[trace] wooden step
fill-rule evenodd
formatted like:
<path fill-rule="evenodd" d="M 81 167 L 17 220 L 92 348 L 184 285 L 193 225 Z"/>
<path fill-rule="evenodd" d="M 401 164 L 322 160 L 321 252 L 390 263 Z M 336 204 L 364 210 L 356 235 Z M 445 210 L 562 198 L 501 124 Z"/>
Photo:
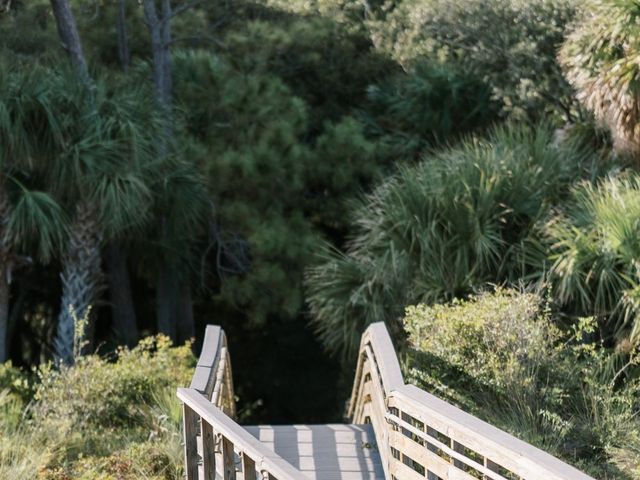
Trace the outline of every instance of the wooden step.
<path fill-rule="evenodd" d="M 244 428 L 269 448 L 303 472 L 312 480 L 385 480 L 380 456 L 371 425 L 326 424 L 322 425 L 249 426 Z"/>

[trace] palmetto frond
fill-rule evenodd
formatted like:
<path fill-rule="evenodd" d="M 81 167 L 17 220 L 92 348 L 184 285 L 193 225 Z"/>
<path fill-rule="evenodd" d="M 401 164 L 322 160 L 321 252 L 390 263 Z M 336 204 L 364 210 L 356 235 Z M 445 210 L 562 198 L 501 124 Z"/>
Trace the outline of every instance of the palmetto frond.
<path fill-rule="evenodd" d="M 619 327 L 627 326 L 637 333 L 636 318 L 638 312 L 636 298 L 640 283 L 639 267 L 640 257 L 640 177 L 634 174 L 628 174 L 617 177 L 610 177 L 597 184 L 584 183 L 575 188 L 569 205 L 560 212 L 559 216 L 547 224 L 545 234 L 550 246 L 551 277 L 556 286 L 556 294 L 564 304 L 573 304 L 584 315 L 597 315 L 609 318 Z"/>
<path fill-rule="evenodd" d="M 60 205 L 48 192 L 29 190 L 23 187 L 18 190 L 17 197 L 13 204 L 7 224 L 6 234 L 10 244 L 19 249 L 36 252 L 39 258 L 45 262 L 60 252 L 67 233 L 68 219 Z"/>
<path fill-rule="evenodd" d="M 468 139 L 459 146 L 427 156 L 420 164 L 403 168 L 355 205 L 355 233 L 345 253 L 328 250 L 319 265 L 309 270 L 307 276 L 308 299 L 316 326 L 328 349 L 348 355 L 356 347 L 362 327 L 374 321 L 387 321 L 393 329 L 404 304 L 449 300 L 486 284 L 513 281 L 528 273 L 524 245 L 529 242 L 536 222 L 547 215 L 550 207 L 591 162 L 590 155 L 576 143 L 554 144 L 551 129 L 541 126 L 535 129 L 523 127 L 505 127 L 494 130 L 486 139 Z"/>

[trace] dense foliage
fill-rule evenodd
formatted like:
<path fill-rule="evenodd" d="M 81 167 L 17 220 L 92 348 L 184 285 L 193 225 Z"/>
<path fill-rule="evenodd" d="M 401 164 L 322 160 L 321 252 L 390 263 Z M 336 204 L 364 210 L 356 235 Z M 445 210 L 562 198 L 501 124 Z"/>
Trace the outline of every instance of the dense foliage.
<path fill-rule="evenodd" d="M 584 469 L 597 478 L 633 479 L 640 473 L 640 425 L 638 421 L 640 385 L 636 377 L 623 380 L 625 370 L 639 361 L 636 353 L 609 350 L 593 337 L 595 322 L 593 318 L 584 318 L 569 332 L 562 332 L 557 328 L 555 315 L 538 295 L 510 290 L 499 290 L 448 304 L 408 306 L 404 320 L 409 337 L 410 348 L 405 369 L 411 381 L 523 439 L 557 455 Z"/>
<path fill-rule="evenodd" d="M 486 139 L 470 138 L 455 147 L 427 155 L 418 165 L 403 168 L 354 205 L 354 230 L 345 253 L 329 249 L 324 263 L 310 270 L 308 275 L 309 303 L 320 335 L 327 347 L 348 357 L 357 349 L 360 334 L 369 323 L 385 320 L 398 333 L 398 317 L 405 305 L 423 301 L 431 302 L 451 299 L 468 293 L 488 282 L 516 281 L 529 273 L 526 247 L 537 221 L 545 217 L 553 204 L 561 200 L 569 185 L 591 168 L 589 154 L 575 139 L 557 145 L 552 143 L 552 132 L 541 125 L 537 128 L 499 128 Z"/>
<path fill-rule="evenodd" d="M 557 116 L 570 120 L 576 116 L 576 102 L 556 60 L 556 52 L 563 42 L 566 26 L 574 17 L 577 3 L 570 0 L 454 0 L 407 0 L 399 2 L 387 2 L 379 15 L 371 21 L 372 39 L 383 51 L 388 52 L 408 69 L 425 59 L 464 67 L 468 73 L 485 82 L 492 89 L 492 97 L 506 118 L 536 120 Z"/>

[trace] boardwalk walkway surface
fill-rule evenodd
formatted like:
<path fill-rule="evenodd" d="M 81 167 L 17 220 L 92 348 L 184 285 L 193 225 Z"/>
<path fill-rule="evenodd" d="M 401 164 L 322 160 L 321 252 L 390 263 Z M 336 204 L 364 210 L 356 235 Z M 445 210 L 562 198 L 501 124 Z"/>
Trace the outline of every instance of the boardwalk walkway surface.
<path fill-rule="evenodd" d="M 573 467 L 440 399 L 412 385 L 405 384 L 394 348 L 385 326 L 380 323 L 371 325 L 363 335 L 346 424 L 269 426 L 265 425 L 243 427 L 234 420 L 236 415 L 231 366 L 225 334 L 219 327 L 209 325 L 190 388 L 179 388 L 177 394 L 183 405 L 186 480 L 594 480 Z"/>
<path fill-rule="evenodd" d="M 374 433 L 371 425 L 328 424 L 324 425 L 261 426 L 244 427 L 258 440 L 303 473 L 311 480 L 384 480 L 384 473 L 381 458 L 376 445 Z"/>

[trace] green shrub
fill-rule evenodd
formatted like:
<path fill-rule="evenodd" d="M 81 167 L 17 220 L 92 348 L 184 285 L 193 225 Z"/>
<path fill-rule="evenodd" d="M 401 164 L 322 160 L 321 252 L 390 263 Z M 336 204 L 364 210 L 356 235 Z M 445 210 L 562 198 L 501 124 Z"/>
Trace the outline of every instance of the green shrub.
<path fill-rule="evenodd" d="M 175 394 L 175 387 L 188 384 L 195 362 L 190 345 L 172 348 L 168 338 L 160 336 L 144 339 L 134 350 L 120 349 L 111 360 L 93 356 L 79 357 L 74 366 L 54 370 L 50 366 L 39 369 L 34 401 L 21 412 L 19 425 L 8 429 L 0 422 L 0 478 L 40 478 L 48 480 L 84 479 L 165 480 L 182 478 L 181 426 L 181 409 Z"/>
<path fill-rule="evenodd" d="M 589 155 L 575 143 L 552 144 L 552 132 L 543 126 L 534 130 L 522 127 L 496 129 L 487 140 L 469 139 L 456 147 L 426 156 L 421 164 L 401 168 L 398 174 L 384 182 L 354 206 L 353 225 L 354 234 L 345 253 L 329 250 L 320 257 L 321 263 L 307 272 L 307 283 L 310 309 L 322 341 L 331 350 L 349 357 L 356 351 L 361 333 L 368 324 L 377 321 L 386 321 L 392 331 L 398 333 L 402 305 L 453 299 L 489 282 L 515 281 L 528 272 L 525 249 L 536 222 L 547 215 L 549 207 L 563 198 L 563 194 L 588 164 Z"/>
<path fill-rule="evenodd" d="M 563 42 L 566 24 L 573 19 L 577 3 L 571 0 L 405 0 L 401 2 L 388 2 L 395 5 L 388 14 L 371 23 L 374 42 L 408 68 L 416 62 L 426 59 L 459 65 L 487 83 L 493 89 L 493 97 L 501 105 L 504 116 L 539 120 L 549 115 L 566 119 L 574 117 L 577 104 L 556 60 L 557 50 Z"/>
<path fill-rule="evenodd" d="M 635 343 L 640 339 L 640 323 L 636 321 L 640 305 L 640 272 L 637 265 L 640 260 L 640 177 L 632 173 L 608 178 L 596 184 L 583 183 L 573 188 L 570 202 L 558 209 L 557 215 L 547 222 L 544 228 L 544 236 L 549 248 L 549 263 L 550 277 L 558 300 L 577 315 L 596 315 L 605 323 L 603 333 L 607 337 L 614 329 L 623 337 L 630 334 Z"/>
<path fill-rule="evenodd" d="M 556 320 L 543 300 L 535 294 L 499 289 L 492 293 L 486 293 L 443 305 L 407 307 L 405 321 L 410 347 L 404 369 L 408 380 L 522 439 L 570 462 L 599 478 L 633 479 L 640 469 L 640 421 L 639 382 L 637 378 L 638 355 L 607 350 L 601 343 L 589 341 L 593 336 L 595 321 L 589 318 L 582 319 L 570 332 L 564 333 L 554 326 Z"/>

